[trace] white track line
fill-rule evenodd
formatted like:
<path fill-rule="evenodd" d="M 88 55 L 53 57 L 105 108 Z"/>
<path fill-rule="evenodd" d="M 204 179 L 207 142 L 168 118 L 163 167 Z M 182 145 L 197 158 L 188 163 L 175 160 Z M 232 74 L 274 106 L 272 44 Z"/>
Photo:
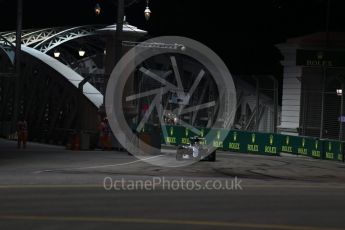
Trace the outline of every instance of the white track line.
<path fill-rule="evenodd" d="M 144 162 L 144 161 L 160 157 L 165 155 L 157 155 L 159 156 L 150 157 L 133 161 L 131 162 L 116 164 L 109 165 L 105 165 L 91 166 L 87 167 L 71 168 L 60 169 L 48 170 L 37 171 L 33 173 L 51 172 L 65 170 L 77 170 L 90 169 L 105 168 L 110 167 L 121 166 L 133 164 L 139 162 Z"/>

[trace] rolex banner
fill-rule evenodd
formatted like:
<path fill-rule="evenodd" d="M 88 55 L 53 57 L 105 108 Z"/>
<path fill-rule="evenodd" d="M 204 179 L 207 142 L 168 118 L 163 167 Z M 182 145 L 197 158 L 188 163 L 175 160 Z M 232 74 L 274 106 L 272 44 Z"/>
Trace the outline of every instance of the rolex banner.
<path fill-rule="evenodd" d="M 298 136 L 293 136 L 278 134 L 266 133 L 250 132 L 235 130 L 214 129 L 200 128 L 187 128 L 180 126 L 163 126 L 161 135 L 163 144 L 174 145 L 185 145 L 189 144 L 190 138 L 196 136 L 203 138 L 203 144 L 210 144 L 220 150 L 235 152 L 278 156 L 281 152 L 310 157 L 318 159 L 322 159 L 342 161 L 343 157 L 344 143 L 339 141 L 325 140 L 321 140 L 317 138 Z"/>
<path fill-rule="evenodd" d="M 226 139 L 224 141 L 224 145 L 223 143 L 224 149 L 225 149 L 232 152 L 239 152 L 246 153 L 247 148 L 246 141 L 247 135 L 244 135 L 244 132 L 240 131 L 230 131 L 228 134 Z"/>
<path fill-rule="evenodd" d="M 323 158 L 327 160 L 330 160 L 343 161 L 343 154 L 344 144 L 343 142 L 327 140 L 323 140 Z"/>
<path fill-rule="evenodd" d="M 162 126 L 161 134 L 162 144 L 173 145 L 178 145 L 183 144 L 182 140 L 182 136 L 185 128 L 181 126 Z"/>
<path fill-rule="evenodd" d="M 247 153 L 253 153 L 267 155 L 279 155 L 280 143 L 281 143 L 280 138 L 281 140 L 280 136 L 268 133 L 245 132 L 242 132 L 243 138 L 242 138 L 244 143 L 243 144 Z"/>
<path fill-rule="evenodd" d="M 282 139 L 281 147 L 280 151 L 285 153 L 296 154 L 296 155 L 309 156 L 315 158 L 322 158 L 322 145 L 323 143 L 319 139 L 307 137 L 297 136 L 281 135 L 281 141 Z"/>

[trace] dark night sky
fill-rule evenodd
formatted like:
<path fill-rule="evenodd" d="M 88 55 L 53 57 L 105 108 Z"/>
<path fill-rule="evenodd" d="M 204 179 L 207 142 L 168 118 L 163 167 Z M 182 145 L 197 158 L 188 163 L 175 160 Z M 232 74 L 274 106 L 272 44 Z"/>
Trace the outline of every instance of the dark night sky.
<path fill-rule="evenodd" d="M 150 21 L 146 22 L 143 16 L 143 11 L 146 4 L 145 0 L 140 0 L 135 4 L 126 9 L 127 20 L 132 24 L 148 31 L 151 36 L 168 35 L 176 35 L 189 37 L 197 40 L 207 45 L 220 55 L 227 64 L 232 73 L 273 73 L 278 76 L 280 70 L 279 63 L 280 55 L 274 44 L 282 42 L 287 38 L 325 30 L 326 26 L 326 18 L 327 0 L 239 0 L 235 1 L 219 0 L 210 1 L 198 0 L 150 0 L 150 7 L 153 13 Z M 30 28 L 91 24 L 111 24 L 115 22 L 116 14 L 115 0 L 24 0 L 24 11 L 23 28 Z M 0 31 L 15 30 L 16 14 L 16 0 L 0 0 L 1 13 L 0 18 Z M 344 0 L 331 0 L 330 31 L 345 31 Z M 96 1 L 100 3 L 103 9 L 102 15 L 95 17 L 94 8 Z"/>

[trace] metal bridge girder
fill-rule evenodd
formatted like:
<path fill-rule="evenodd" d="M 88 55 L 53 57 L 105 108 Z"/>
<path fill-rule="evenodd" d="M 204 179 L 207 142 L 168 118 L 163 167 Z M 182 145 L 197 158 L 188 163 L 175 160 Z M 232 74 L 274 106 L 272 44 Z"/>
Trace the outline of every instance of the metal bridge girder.
<path fill-rule="evenodd" d="M 48 39 L 52 37 L 58 33 L 64 30 L 66 30 L 66 27 L 58 27 L 54 28 L 48 28 L 42 29 L 28 33 L 23 36 L 22 37 L 22 44 L 26 46 L 29 46 L 43 41 Z"/>
<path fill-rule="evenodd" d="M 14 64 L 15 52 L 15 48 L 13 44 L 4 37 L 5 36 L 0 35 L 0 49 L 1 49 L 6 53 L 12 64 Z"/>
<path fill-rule="evenodd" d="M 16 31 L 11 31 L 9 32 L 5 32 L 0 34 L 2 36 L 7 40 L 12 43 L 15 43 L 16 39 Z M 35 31 L 34 29 L 29 29 L 25 30 L 22 30 L 22 37 L 27 35 L 27 34 L 31 33 Z"/>
<path fill-rule="evenodd" d="M 64 43 L 77 38 L 94 35 L 96 30 L 100 28 L 101 28 L 101 26 L 89 25 L 87 26 L 82 26 L 64 30 L 60 32 L 41 42 L 35 46 L 33 48 L 40 51 L 44 53 L 46 53 L 58 46 Z"/>

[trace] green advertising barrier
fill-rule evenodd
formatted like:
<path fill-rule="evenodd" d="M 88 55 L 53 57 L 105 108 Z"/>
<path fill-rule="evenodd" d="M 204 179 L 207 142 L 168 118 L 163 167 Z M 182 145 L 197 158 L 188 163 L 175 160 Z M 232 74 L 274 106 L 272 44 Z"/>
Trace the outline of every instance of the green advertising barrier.
<path fill-rule="evenodd" d="M 177 138 L 180 138 L 180 143 L 185 144 L 189 144 L 190 142 L 189 138 L 192 136 L 193 136 L 194 133 L 187 128 L 184 128 L 180 137 Z"/>
<path fill-rule="evenodd" d="M 224 150 L 226 150 L 234 152 L 239 152 L 246 153 L 246 146 L 245 139 L 245 135 L 242 134 L 245 132 L 241 131 L 230 131 L 224 141 Z"/>
<path fill-rule="evenodd" d="M 161 140 L 163 144 L 177 145 L 185 144 L 184 145 L 191 143 L 190 142 L 189 138 L 191 137 L 198 136 L 203 138 L 204 136 L 205 138 L 209 131 L 209 129 L 203 128 L 198 128 L 199 131 L 200 129 L 200 135 L 199 135 L 195 133 L 190 129 L 186 128 L 182 126 L 166 125 L 167 126 L 162 126 L 161 139 Z M 166 129 L 167 135 L 164 139 L 164 136 L 163 129 L 165 128 Z M 204 144 L 208 143 L 206 139 L 203 143 Z M 211 140 L 212 139 L 208 140 L 211 141 Z"/>
<path fill-rule="evenodd" d="M 179 138 L 179 143 L 184 144 L 189 144 L 190 142 L 190 137 L 198 136 L 202 138 L 206 138 L 205 137 L 209 131 L 209 129 L 203 128 L 198 128 L 199 131 L 200 129 L 200 135 L 197 135 L 199 134 L 193 132 L 191 129 L 183 127 L 181 127 L 181 132 L 178 133 L 182 135 L 180 135 L 176 138 Z M 207 141 L 206 140 L 201 142 L 202 144 L 206 144 Z"/>
<path fill-rule="evenodd" d="M 244 132 L 240 135 L 243 135 L 243 137 L 245 148 L 245 152 L 252 153 L 259 153 L 259 143 L 257 138 L 257 134 L 255 133 Z"/>
<path fill-rule="evenodd" d="M 161 137 L 162 143 L 165 144 L 173 145 L 177 145 L 181 144 L 181 138 L 183 134 L 184 130 L 184 127 L 180 126 L 166 125 L 167 126 L 162 126 Z M 165 138 L 163 129 L 167 130 L 166 131 L 167 136 Z"/>
<path fill-rule="evenodd" d="M 330 160 L 343 161 L 343 155 L 344 143 L 339 141 L 326 140 L 322 140 L 323 144 L 323 158 L 327 160 Z"/>
<path fill-rule="evenodd" d="M 239 141 L 237 142 L 229 142 L 229 146 L 234 147 L 240 152 L 248 153 L 252 153 L 264 155 L 279 155 L 279 152 L 281 140 L 281 136 L 279 135 L 268 133 L 247 132 L 239 131 L 235 131 L 237 137 L 235 138 Z M 234 135 L 234 133 L 231 134 Z"/>
<path fill-rule="evenodd" d="M 258 148 L 261 149 L 261 153 L 268 155 L 280 155 L 280 151 L 282 142 L 282 136 L 277 134 L 268 133 L 266 134 L 260 134 L 263 142 L 263 146 Z"/>
<path fill-rule="evenodd" d="M 214 147 L 218 149 L 225 150 L 226 148 L 225 144 L 224 146 L 224 141 L 226 138 L 229 131 L 228 130 L 220 129 L 210 129 L 207 134 L 206 137 L 206 142 L 207 144 L 211 144 Z"/>
<path fill-rule="evenodd" d="M 281 135 L 282 142 L 281 143 L 281 147 L 280 151 L 282 152 L 299 155 L 308 156 L 320 159 L 322 158 L 322 143 L 319 139 L 313 138 L 297 136 Z"/>
<path fill-rule="evenodd" d="M 199 136 L 191 130 L 181 126 L 168 125 L 161 127 L 166 129 L 167 135 L 164 139 L 163 130 L 160 137 L 163 144 L 179 145 L 182 144 L 189 144 L 189 137 L 198 136 L 205 138 L 202 144 L 210 144 L 218 149 L 234 152 L 268 155 L 273 155 L 277 156 L 281 152 L 312 157 L 318 159 L 322 159 L 343 161 L 343 155 L 344 143 L 339 141 L 327 140 L 320 140 L 317 138 L 283 135 L 279 134 L 265 133 L 250 132 L 235 130 L 214 129 L 198 128 L 201 132 Z M 149 129 L 149 127 L 145 127 L 145 129 Z"/>
<path fill-rule="evenodd" d="M 311 150 L 311 154 L 310 156 L 317 159 L 322 159 L 323 155 L 323 142 L 321 140 L 317 139 L 313 139 L 313 142 Z"/>
<path fill-rule="evenodd" d="M 201 143 L 207 145 L 205 144 L 210 144 L 215 147 L 219 149 L 224 149 L 223 142 L 222 140 L 226 138 L 227 134 L 229 131 L 222 129 L 218 129 L 196 128 L 200 131 L 199 135 L 192 130 L 184 127 L 182 126 L 176 126 L 166 125 L 168 126 L 164 126 L 161 128 L 166 128 L 167 133 L 167 137 L 164 138 L 164 135 L 162 131 L 161 135 L 161 139 L 162 143 L 167 144 L 177 145 L 184 144 L 189 144 L 190 142 L 189 138 L 191 137 L 198 136 L 202 138 L 206 138 Z"/>
<path fill-rule="evenodd" d="M 281 145 L 280 152 L 295 154 L 297 154 L 297 139 L 292 137 L 288 135 L 281 135 Z"/>

